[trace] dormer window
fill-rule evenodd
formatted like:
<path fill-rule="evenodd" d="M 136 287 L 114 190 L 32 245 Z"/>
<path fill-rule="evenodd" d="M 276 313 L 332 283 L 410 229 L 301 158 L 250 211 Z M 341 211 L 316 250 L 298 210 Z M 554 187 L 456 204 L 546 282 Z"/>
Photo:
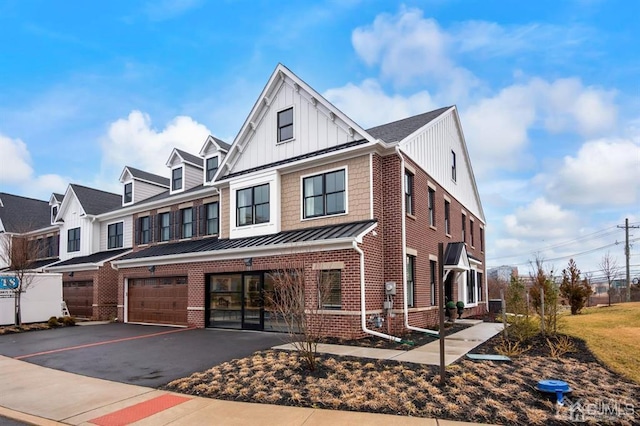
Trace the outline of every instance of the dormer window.
<path fill-rule="evenodd" d="M 207 182 L 211 182 L 218 168 L 219 164 L 219 159 L 216 155 L 215 157 L 208 158 L 206 161 L 206 180 Z"/>
<path fill-rule="evenodd" d="M 183 169 L 184 168 L 180 167 L 172 170 L 172 190 L 175 191 L 182 189 L 183 182 L 182 173 Z"/>
<path fill-rule="evenodd" d="M 51 212 L 51 222 L 52 224 L 55 223 L 55 219 L 57 215 L 58 211 L 58 206 L 53 206 Z"/>
<path fill-rule="evenodd" d="M 278 112 L 278 142 L 283 142 L 288 140 L 293 139 L 293 107 Z"/>
<path fill-rule="evenodd" d="M 123 204 L 127 204 L 132 202 L 133 200 L 132 194 L 133 188 L 132 189 L 133 186 L 131 182 L 124 185 L 124 187 Z"/>

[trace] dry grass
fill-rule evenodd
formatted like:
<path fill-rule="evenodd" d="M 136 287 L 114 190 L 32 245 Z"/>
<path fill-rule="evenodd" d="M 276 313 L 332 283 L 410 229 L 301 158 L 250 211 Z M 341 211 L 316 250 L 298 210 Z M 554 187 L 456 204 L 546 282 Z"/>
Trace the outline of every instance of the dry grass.
<path fill-rule="evenodd" d="M 613 369 L 636 382 L 640 383 L 640 325 L 640 302 L 634 302 L 603 307 L 585 308 L 580 315 L 568 315 L 563 317 L 562 332 L 585 340 L 589 348 L 597 358 Z"/>
<path fill-rule="evenodd" d="M 462 360 L 447 368 L 447 386 L 439 387 L 438 367 L 391 361 L 376 361 L 350 357 L 322 356 L 318 358 L 318 370 L 312 374 L 303 369 L 299 355 L 293 352 L 271 350 L 256 353 L 251 357 L 222 364 L 211 369 L 170 383 L 166 389 L 202 396 L 222 399 L 307 407 L 371 412 L 499 424 L 569 424 L 565 412 L 558 418 L 555 401 L 534 390 L 538 380 L 553 378 L 566 380 L 573 389 L 572 400 L 580 399 L 586 403 L 606 400 L 635 404 L 640 400 L 640 387 L 624 380 L 596 362 L 568 357 L 555 359 L 545 356 L 524 355 L 509 363 L 477 362 Z M 622 417 L 614 419 L 613 424 L 634 424 L 638 417 Z"/>

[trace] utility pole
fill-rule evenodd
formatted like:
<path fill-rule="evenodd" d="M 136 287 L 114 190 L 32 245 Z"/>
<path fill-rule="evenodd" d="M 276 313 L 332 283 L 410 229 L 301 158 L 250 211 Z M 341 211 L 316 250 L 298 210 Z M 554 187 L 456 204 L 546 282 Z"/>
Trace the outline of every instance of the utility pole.
<path fill-rule="evenodd" d="M 630 264 L 630 257 L 629 234 L 629 228 L 640 228 L 640 226 L 629 226 L 628 218 L 626 218 L 624 226 L 619 225 L 616 227 L 625 229 L 625 246 L 626 268 L 626 301 L 629 302 L 631 301 L 631 293 Z"/>

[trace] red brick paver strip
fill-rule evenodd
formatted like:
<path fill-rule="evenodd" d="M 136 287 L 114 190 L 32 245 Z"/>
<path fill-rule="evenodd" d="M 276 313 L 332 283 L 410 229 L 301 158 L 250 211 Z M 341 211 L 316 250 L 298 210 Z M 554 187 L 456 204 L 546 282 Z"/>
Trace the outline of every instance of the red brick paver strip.
<path fill-rule="evenodd" d="M 91 420 L 88 422 L 101 426 L 124 426 L 158 413 L 172 407 L 188 401 L 192 398 L 168 394 L 166 394 L 111 413 Z"/>

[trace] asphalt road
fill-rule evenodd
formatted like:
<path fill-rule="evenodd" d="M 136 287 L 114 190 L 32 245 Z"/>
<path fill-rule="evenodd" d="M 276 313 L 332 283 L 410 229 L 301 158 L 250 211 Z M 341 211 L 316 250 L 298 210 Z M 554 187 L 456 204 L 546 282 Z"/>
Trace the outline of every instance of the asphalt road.
<path fill-rule="evenodd" d="M 18 426 L 29 425 L 29 423 L 25 423 L 15 420 L 0 416 L 0 426 Z"/>
<path fill-rule="evenodd" d="M 187 376 L 195 372 L 202 371 L 229 360 L 245 357 L 256 351 L 266 349 L 283 343 L 285 335 L 273 333 L 206 329 L 189 329 L 114 323 L 110 324 L 81 326 L 4 335 L 0 337 L 0 355 L 11 357 L 42 366 L 92 377 L 156 388 L 164 385 L 175 379 Z"/>

